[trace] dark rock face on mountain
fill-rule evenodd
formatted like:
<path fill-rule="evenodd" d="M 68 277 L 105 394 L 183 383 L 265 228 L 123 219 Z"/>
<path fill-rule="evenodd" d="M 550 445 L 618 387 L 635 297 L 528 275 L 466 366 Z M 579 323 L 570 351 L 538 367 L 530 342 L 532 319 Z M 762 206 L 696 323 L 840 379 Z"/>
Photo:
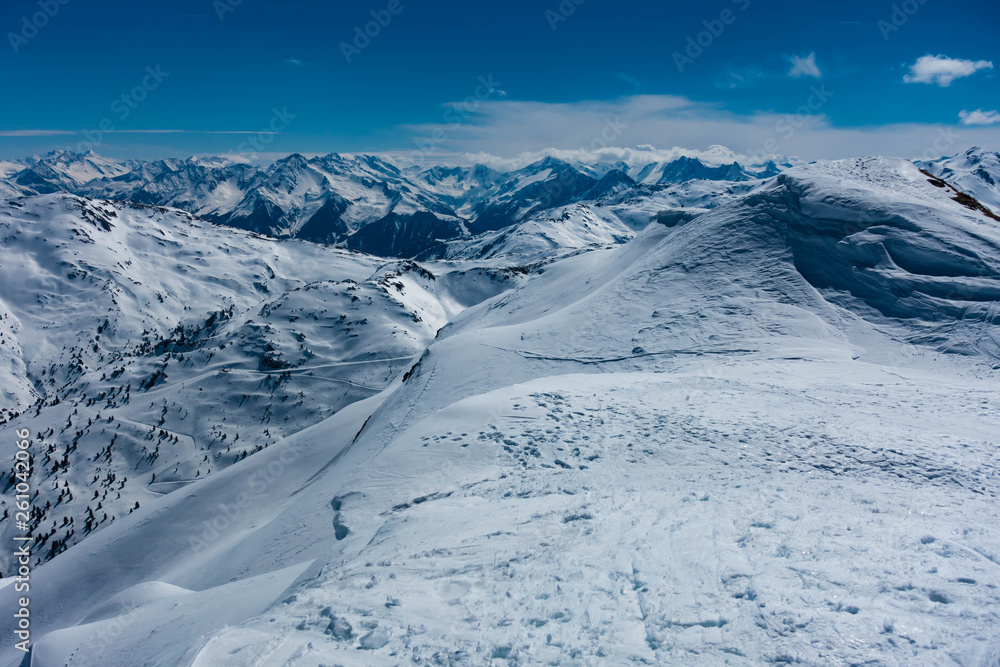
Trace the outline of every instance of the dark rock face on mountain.
<path fill-rule="evenodd" d="M 314 242 L 328 244 L 334 244 L 344 240 L 350 235 L 350 230 L 343 218 L 350 205 L 348 201 L 339 195 L 333 194 L 307 222 L 299 229 L 298 238 Z"/>
<path fill-rule="evenodd" d="M 461 237 L 465 231 L 458 221 L 438 218 L 430 212 L 417 212 L 407 215 L 392 213 L 378 221 L 370 224 L 347 238 L 347 248 L 374 255 L 386 257 L 407 257 L 416 255 L 449 240 Z"/>
<path fill-rule="evenodd" d="M 511 174 L 509 179 L 490 200 L 485 201 L 475 208 L 475 216 L 470 228 L 475 234 L 497 230 L 542 211 L 582 200 L 597 183 L 596 179 L 581 172 L 566 162 L 552 158 L 545 158 Z"/>
<path fill-rule="evenodd" d="M 984 205 L 990 207 L 994 213 L 1000 214 L 1000 153 L 973 148 L 950 158 L 943 158 L 919 164 L 923 169 L 973 197 Z"/>

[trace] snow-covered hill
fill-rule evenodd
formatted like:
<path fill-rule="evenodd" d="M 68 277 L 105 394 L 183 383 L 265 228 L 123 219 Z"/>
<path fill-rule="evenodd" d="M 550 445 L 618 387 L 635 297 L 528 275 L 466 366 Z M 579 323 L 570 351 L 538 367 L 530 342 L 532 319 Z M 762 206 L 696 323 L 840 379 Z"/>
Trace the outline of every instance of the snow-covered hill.
<path fill-rule="evenodd" d="M 578 203 L 545 211 L 524 221 L 502 229 L 484 233 L 471 239 L 460 239 L 434 249 L 425 258 L 469 259 L 474 260 L 504 258 L 510 263 L 525 265 L 551 261 L 563 255 L 625 243 L 635 235 L 633 230 L 622 222 L 608 207 Z"/>
<path fill-rule="evenodd" d="M 920 163 L 920 166 L 935 176 L 943 179 L 955 187 L 975 198 L 994 212 L 1000 214 L 1000 154 L 973 147 L 964 153 L 948 158 Z"/>
<path fill-rule="evenodd" d="M 412 262 L 395 262 L 296 240 L 279 241 L 201 221 L 184 212 L 142 205 L 90 200 L 59 194 L 7 202 L 0 211 L 0 341 L 4 394 L 0 399 L 0 418 L 8 428 L 29 428 L 38 438 L 37 558 L 45 560 L 135 507 L 224 468 L 379 391 L 405 369 L 456 312 L 515 283 L 521 275 L 494 269 L 452 295 L 447 265 L 439 276 Z M 5 502 L 13 498 L 12 479 L 5 471 L 0 491 Z M 14 529 L 12 520 L 0 523 L 0 535 L 7 539 Z M 10 573 L 10 554 L 0 555 L 0 573 Z"/>
<path fill-rule="evenodd" d="M 455 314 L 407 371 L 381 390 L 233 465 L 148 503 L 35 570 L 32 577 L 34 665 L 603 664 L 995 664 L 1000 658 L 1000 531 L 994 517 L 1000 485 L 1000 344 L 1000 222 L 907 162 L 875 158 L 798 166 L 717 206 L 688 213 L 639 202 L 663 224 L 649 224 L 627 243 L 580 252 L 547 264 L 506 291 Z M 492 284 L 481 268 L 430 279 L 403 264 L 394 269 L 430 295 L 429 281 L 459 295 L 458 285 Z M 311 305 L 304 294 L 273 306 L 273 327 Z M 15 595 L 11 586 L 0 588 L 0 629 L 9 634 Z M 2 664 L 16 664 L 22 657 L 5 643 Z M 598 213 L 569 207 L 570 219 Z M 368 260 L 340 254 L 334 263 Z"/>

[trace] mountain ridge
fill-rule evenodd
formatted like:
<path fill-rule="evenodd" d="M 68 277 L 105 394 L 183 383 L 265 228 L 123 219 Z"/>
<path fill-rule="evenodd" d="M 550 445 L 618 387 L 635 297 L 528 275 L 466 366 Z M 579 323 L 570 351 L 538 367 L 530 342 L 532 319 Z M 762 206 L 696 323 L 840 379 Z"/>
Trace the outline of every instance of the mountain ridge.
<path fill-rule="evenodd" d="M 482 165 L 401 169 L 379 156 L 336 154 L 309 158 L 295 153 L 262 167 L 216 157 L 141 161 L 111 161 L 93 153 L 55 152 L 3 164 L 0 194 L 11 196 L 64 192 L 99 199 L 114 199 L 179 208 L 210 221 L 281 238 L 299 238 L 358 249 L 373 248 L 399 258 L 412 258 L 439 244 L 512 226 L 546 210 L 620 194 L 641 185 L 655 188 L 701 180 L 745 182 L 773 176 L 779 171 L 772 161 L 759 172 L 749 172 L 737 163 L 712 168 L 694 157 L 630 167 L 622 162 L 610 163 L 604 168 L 572 163 L 550 156 L 508 173 Z M 398 236 L 395 241 L 375 243 L 373 239 L 384 232 Z"/>

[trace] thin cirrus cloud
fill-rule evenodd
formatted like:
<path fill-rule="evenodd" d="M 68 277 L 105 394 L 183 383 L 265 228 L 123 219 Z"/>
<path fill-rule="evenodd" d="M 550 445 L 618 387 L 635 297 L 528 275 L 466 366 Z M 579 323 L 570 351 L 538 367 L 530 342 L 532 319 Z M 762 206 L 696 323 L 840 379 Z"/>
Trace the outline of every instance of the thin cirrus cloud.
<path fill-rule="evenodd" d="M 775 72 L 762 66 L 752 64 L 750 65 L 738 65 L 729 67 L 721 78 L 717 80 L 716 87 L 724 89 L 734 89 L 750 87 L 772 78 L 775 76 Z"/>
<path fill-rule="evenodd" d="M 260 130 L 249 131 L 237 130 L 192 130 L 170 129 L 132 129 L 130 130 L 108 130 L 102 133 L 107 134 L 229 134 L 261 134 Z M 27 130 L 0 130 L 0 137 L 38 137 L 72 135 L 84 134 L 84 130 L 35 129 Z M 265 130 L 264 134 L 272 134 Z"/>
<path fill-rule="evenodd" d="M 904 76 L 904 82 L 911 83 L 935 84 L 942 87 L 949 87 L 954 80 L 970 76 L 981 70 L 993 68 L 993 62 L 983 60 L 975 61 L 950 58 L 942 55 L 932 55 L 928 54 L 917 59 L 915 63 L 910 66 L 910 72 Z"/>
<path fill-rule="evenodd" d="M 41 137 L 52 136 L 71 135 L 80 134 L 76 131 L 66 130 L 43 130 L 0 130 L 0 136 L 5 137 Z"/>
<path fill-rule="evenodd" d="M 791 68 L 787 75 L 794 78 L 808 77 L 817 78 L 822 78 L 822 73 L 816 63 L 816 56 L 815 52 L 811 52 L 810 54 L 804 57 L 796 56 L 791 56 L 789 60 L 791 64 Z"/>
<path fill-rule="evenodd" d="M 972 111 L 963 110 L 958 114 L 963 125 L 978 126 L 990 125 L 1000 123 L 1000 112 L 993 110 L 986 110 L 979 109 Z"/>

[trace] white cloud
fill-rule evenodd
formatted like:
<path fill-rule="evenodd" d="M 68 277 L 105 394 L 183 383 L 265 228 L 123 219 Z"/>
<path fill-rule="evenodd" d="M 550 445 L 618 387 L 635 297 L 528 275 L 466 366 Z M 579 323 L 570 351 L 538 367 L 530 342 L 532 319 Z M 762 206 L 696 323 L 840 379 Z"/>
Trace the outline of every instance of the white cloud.
<path fill-rule="evenodd" d="M 815 52 L 811 52 L 808 56 L 804 57 L 795 56 L 791 56 L 789 60 L 792 66 L 787 75 L 797 78 L 806 76 L 816 78 L 821 78 L 822 74 L 816 63 L 816 56 Z"/>
<path fill-rule="evenodd" d="M 904 76 L 904 83 L 919 83 L 936 84 L 943 87 L 948 87 L 954 80 L 969 76 L 982 69 L 993 69 L 993 62 L 982 60 L 978 61 L 954 59 L 943 56 L 926 55 L 919 58 L 910 68 L 910 73 Z"/>
<path fill-rule="evenodd" d="M 619 72 L 617 77 L 630 86 L 636 91 L 640 90 L 641 86 L 640 82 L 635 78 L 623 72 Z"/>
<path fill-rule="evenodd" d="M 662 149 L 647 145 L 633 147 L 610 147 L 594 151 L 587 149 L 561 149 L 553 148 L 523 152 L 510 157 L 500 156 L 487 152 L 469 153 L 453 156 L 454 161 L 459 161 L 487 165 L 499 170 L 511 170 L 520 168 L 548 156 L 571 162 L 595 163 L 599 161 L 621 161 L 633 166 L 640 166 L 659 161 L 672 161 L 682 157 L 697 158 L 710 165 L 729 164 L 736 161 L 748 164 L 748 156 L 738 154 L 724 146 L 714 145 L 705 150 L 676 147 Z M 394 158 L 405 160 L 406 155 L 398 155 Z"/>
<path fill-rule="evenodd" d="M 605 159 L 647 162 L 686 155 L 717 164 L 736 160 L 742 163 L 799 155 L 808 160 L 843 158 L 862 155 L 883 155 L 910 158 L 935 158 L 973 146 L 1000 150 L 1000 124 L 983 127 L 911 123 L 847 128 L 831 126 L 819 103 L 808 109 L 811 93 L 803 98 L 802 105 L 785 113 L 733 114 L 715 105 L 675 96 L 657 95 L 628 96 L 617 100 L 550 103 L 493 99 L 481 102 L 477 110 L 460 121 L 402 127 L 411 138 L 392 153 L 399 160 L 463 163 L 481 161 L 520 166 L 537 156 L 552 154 L 563 159 Z M 419 146 L 433 145 L 433 150 L 421 152 Z M 815 91 L 825 90 L 821 84 L 814 84 Z"/>
<path fill-rule="evenodd" d="M 972 111 L 962 110 L 959 115 L 962 125 L 991 125 L 996 123 L 1000 123 L 1000 113 L 995 110 L 986 110 L 979 109 Z"/>
<path fill-rule="evenodd" d="M 293 57 L 290 57 L 284 60 L 285 65 L 296 67 L 304 67 L 306 63 L 305 62 Z"/>

